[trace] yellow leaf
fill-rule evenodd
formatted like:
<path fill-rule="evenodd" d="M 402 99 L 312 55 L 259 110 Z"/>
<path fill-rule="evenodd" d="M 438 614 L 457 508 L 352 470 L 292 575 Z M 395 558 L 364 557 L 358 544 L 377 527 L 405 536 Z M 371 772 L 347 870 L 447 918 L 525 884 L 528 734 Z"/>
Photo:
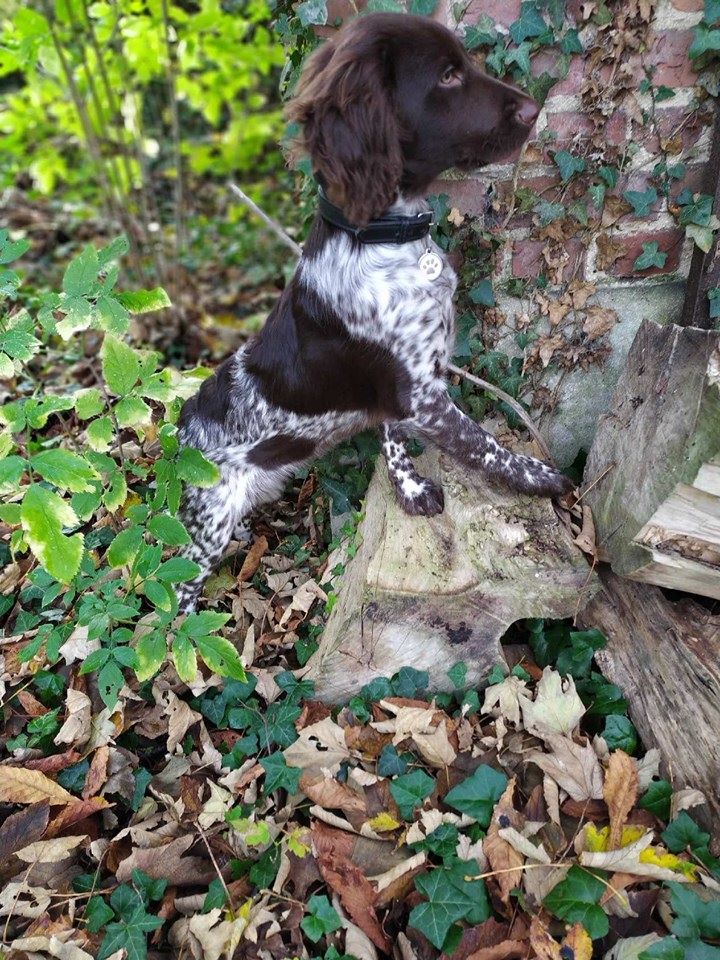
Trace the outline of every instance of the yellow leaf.
<path fill-rule="evenodd" d="M 681 873 L 689 878 L 696 879 L 698 872 L 698 866 L 680 858 L 675 855 L 668 852 L 662 847 L 649 847 L 640 854 L 639 858 L 640 862 L 654 864 L 661 867 Z"/>
<path fill-rule="evenodd" d="M 301 828 L 299 828 L 294 830 L 287 838 L 288 847 L 292 853 L 302 860 L 310 851 L 310 846 L 302 841 L 302 837 L 307 831 Z"/>
<path fill-rule="evenodd" d="M 593 948 L 592 939 L 580 923 L 576 923 L 570 929 L 561 944 L 561 957 L 571 956 L 576 960 L 591 960 Z"/>
<path fill-rule="evenodd" d="M 40 771 L 23 769 L 19 767 L 5 766 L 0 766 L 0 802 L 27 804 L 45 801 L 51 805 L 66 804 L 75 799 L 68 791 Z"/>
<path fill-rule="evenodd" d="M 392 831 L 400 827 L 401 824 L 387 812 L 382 812 L 369 820 L 368 823 L 371 828 L 377 832 L 385 832 Z"/>

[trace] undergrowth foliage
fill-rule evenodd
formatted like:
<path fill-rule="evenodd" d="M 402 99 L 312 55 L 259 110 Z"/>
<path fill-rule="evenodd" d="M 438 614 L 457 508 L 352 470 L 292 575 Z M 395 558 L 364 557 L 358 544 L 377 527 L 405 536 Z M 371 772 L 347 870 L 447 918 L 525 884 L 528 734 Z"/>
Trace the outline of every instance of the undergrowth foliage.
<path fill-rule="evenodd" d="M 6 231 L 0 234 L 0 262 L 6 266 L 0 278 L 6 309 L 0 325 L 0 360 L 4 376 L 17 383 L 16 398 L 0 407 L 0 490 L 3 496 L 0 519 L 14 529 L 8 545 L 13 559 L 0 608 L 14 634 L 34 635 L 19 657 L 25 663 L 38 656 L 52 666 L 69 638 L 81 636 L 88 649 L 82 672 L 97 671 L 101 694 L 108 708 L 114 707 L 123 682 L 123 668 L 133 669 L 141 682 L 154 676 L 166 659 L 169 641 L 174 667 L 186 683 L 196 678 L 198 654 L 212 671 L 242 680 L 245 676 L 235 647 L 217 632 L 230 617 L 209 611 L 187 617 L 177 628 L 172 625 L 178 609 L 174 585 L 197 576 L 197 564 L 171 554 L 190 539 L 177 515 L 183 480 L 203 488 L 217 481 L 218 469 L 197 450 L 179 448 L 175 424 L 183 400 L 195 392 L 207 371 L 196 369 L 185 374 L 161 365 L 159 353 L 133 348 L 126 339 L 132 316 L 165 308 L 169 301 L 163 289 L 117 292 L 118 259 L 128 248 L 123 236 L 99 251 L 88 245 L 65 270 L 61 292 L 44 296 L 36 312 L 13 308 L 21 277 L 7 266 L 26 251 L 25 241 L 10 242 Z M 78 379 L 63 394 L 46 388 L 46 367 L 71 362 Z M 25 576 L 28 580 L 18 599 L 8 588 Z"/>

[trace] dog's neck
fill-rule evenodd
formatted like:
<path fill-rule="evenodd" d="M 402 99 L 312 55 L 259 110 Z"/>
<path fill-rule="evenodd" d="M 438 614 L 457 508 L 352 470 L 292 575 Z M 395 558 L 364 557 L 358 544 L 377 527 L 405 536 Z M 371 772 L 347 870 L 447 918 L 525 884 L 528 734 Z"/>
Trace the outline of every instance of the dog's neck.
<path fill-rule="evenodd" d="M 379 216 L 362 225 L 354 224 L 346 215 L 343 209 L 331 200 L 322 184 L 318 184 L 318 212 L 321 218 L 329 224 L 352 237 L 361 245 L 382 243 L 403 244 L 426 239 L 433 221 L 432 214 L 426 201 L 420 197 L 408 198 L 399 193 L 393 203 Z"/>

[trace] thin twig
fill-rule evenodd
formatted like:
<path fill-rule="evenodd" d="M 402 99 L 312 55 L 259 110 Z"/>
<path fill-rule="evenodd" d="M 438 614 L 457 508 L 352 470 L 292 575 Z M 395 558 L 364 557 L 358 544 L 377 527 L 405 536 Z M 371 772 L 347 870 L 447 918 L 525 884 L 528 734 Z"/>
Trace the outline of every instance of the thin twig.
<path fill-rule="evenodd" d="M 173 41 L 168 4 L 168 0 L 161 0 L 162 17 L 164 30 L 164 38 L 167 55 L 167 80 L 174 154 L 175 158 L 176 172 L 174 196 L 176 233 L 175 240 L 175 269 L 176 283 L 179 288 L 179 279 L 180 257 L 185 248 L 184 173 L 179 113 L 177 97 L 177 50 Z"/>
<path fill-rule="evenodd" d="M 545 459 L 554 466 L 551 454 L 548 447 L 531 418 L 519 403 L 507 393 L 500 388 L 491 383 L 473 375 L 452 364 L 448 364 L 447 368 L 449 372 L 459 375 L 485 390 L 492 393 L 499 399 L 508 404 L 523 422 L 538 445 Z"/>
<path fill-rule="evenodd" d="M 223 876 L 207 837 L 202 827 L 196 821 L 195 826 L 207 849 L 210 859 L 217 874 L 219 880 L 227 898 L 228 903 L 235 916 L 236 909 L 232 895 Z"/>
<path fill-rule="evenodd" d="M 267 214 L 231 180 L 228 184 L 229 190 L 249 208 L 257 217 L 263 221 L 274 234 L 299 257 L 302 255 L 302 249 L 287 233 L 280 225 Z"/>

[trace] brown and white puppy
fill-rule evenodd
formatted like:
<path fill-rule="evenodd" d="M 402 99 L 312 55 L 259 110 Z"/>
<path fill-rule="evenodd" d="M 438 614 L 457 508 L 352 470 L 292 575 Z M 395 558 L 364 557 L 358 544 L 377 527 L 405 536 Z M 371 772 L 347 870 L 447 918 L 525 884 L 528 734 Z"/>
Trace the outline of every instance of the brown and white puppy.
<path fill-rule="evenodd" d="M 455 275 L 440 248 L 414 228 L 429 220 L 424 193 L 437 174 L 450 166 L 475 167 L 507 157 L 525 141 L 537 115 L 537 104 L 521 92 L 482 73 L 450 30 L 424 18 L 392 14 L 372 14 L 357 19 L 310 57 L 287 115 L 302 126 L 301 141 L 330 200 L 314 220 L 295 274 L 278 301 L 260 334 L 225 361 L 182 410 L 180 440 L 203 451 L 221 469 L 221 482 L 209 491 L 188 487 L 181 515 L 194 541 L 186 554 L 201 567 L 197 578 L 179 589 L 181 609 L 192 610 L 208 572 L 221 558 L 233 534 L 257 505 L 277 498 L 291 473 L 353 433 L 371 426 L 379 427 L 389 473 L 403 508 L 412 515 L 432 515 L 443 510 L 443 490 L 417 472 L 403 445 L 405 437 L 420 436 L 454 457 L 519 491 L 551 497 L 571 488 L 568 479 L 540 460 L 511 453 L 455 406 L 448 396 L 444 373 L 453 348 Z M 377 242 L 377 226 L 384 231 L 388 224 L 399 231 L 392 241 Z"/>

